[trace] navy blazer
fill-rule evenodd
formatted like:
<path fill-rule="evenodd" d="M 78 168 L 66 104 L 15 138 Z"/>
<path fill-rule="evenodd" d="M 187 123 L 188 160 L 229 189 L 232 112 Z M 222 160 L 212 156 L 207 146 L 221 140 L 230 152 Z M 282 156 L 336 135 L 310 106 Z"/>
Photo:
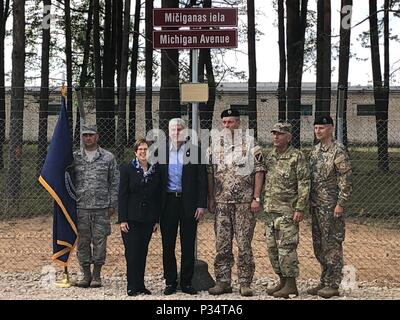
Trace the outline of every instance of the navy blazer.
<path fill-rule="evenodd" d="M 184 146 L 184 157 L 190 157 L 190 150 L 197 149 L 197 163 L 188 163 L 183 165 L 182 180 L 182 199 L 185 215 L 187 217 L 194 217 L 194 214 L 197 208 L 207 208 L 207 189 L 208 191 L 206 165 L 201 162 L 201 150 L 198 146 L 191 144 L 189 140 Z M 162 213 L 165 213 L 166 200 L 167 194 L 168 173 L 169 153 L 169 144 L 167 144 L 166 152 L 167 163 L 163 165 L 160 165 L 162 184 Z"/>
<path fill-rule="evenodd" d="M 154 165 L 155 171 L 149 178 L 146 183 L 143 177 L 142 170 L 134 167 L 135 166 L 131 163 L 124 165 L 120 167 L 120 178 L 118 204 L 118 211 L 119 223 L 128 221 L 129 220 L 140 222 L 144 222 L 155 223 L 159 221 L 161 206 L 160 196 L 161 192 L 161 177 L 158 164 Z"/>

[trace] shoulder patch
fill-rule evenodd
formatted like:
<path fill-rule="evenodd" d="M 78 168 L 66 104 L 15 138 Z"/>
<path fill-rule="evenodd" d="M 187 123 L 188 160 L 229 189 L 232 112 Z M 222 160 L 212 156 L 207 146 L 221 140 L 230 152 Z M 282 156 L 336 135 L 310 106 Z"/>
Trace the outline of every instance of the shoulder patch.
<path fill-rule="evenodd" d="M 262 162 L 263 161 L 263 157 L 262 152 L 260 152 L 255 155 L 255 159 L 259 162 Z"/>

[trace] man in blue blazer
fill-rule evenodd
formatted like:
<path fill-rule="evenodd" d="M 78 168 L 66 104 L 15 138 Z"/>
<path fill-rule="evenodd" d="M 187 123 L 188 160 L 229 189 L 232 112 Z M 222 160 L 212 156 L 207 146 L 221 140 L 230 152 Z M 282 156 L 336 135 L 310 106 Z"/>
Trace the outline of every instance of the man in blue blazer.
<path fill-rule="evenodd" d="M 176 293 L 178 283 L 177 274 L 177 264 L 175 254 L 176 241 L 178 226 L 180 231 L 181 257 L 180 285 L 182 292 L 189 294 L 197 294 L 196 290 L 192 286 L 191 282 L 193 276 L 195 260 L 195 247 L 197 224 L 204 214 L 207 207 L 207 179 L 206 166 L 201 160 L 201 153 L 197 141 L 190 142 L 184 138 L 186 126 L 185 121 L 179 118 L 174 118 L 169 121 L 169 138 L 166 151 L 166 163 L 160 166 L 162 186 L 162 206 L 160 222 L 162 240 L 164 277 L 166 282 L 165 295 Z"/>

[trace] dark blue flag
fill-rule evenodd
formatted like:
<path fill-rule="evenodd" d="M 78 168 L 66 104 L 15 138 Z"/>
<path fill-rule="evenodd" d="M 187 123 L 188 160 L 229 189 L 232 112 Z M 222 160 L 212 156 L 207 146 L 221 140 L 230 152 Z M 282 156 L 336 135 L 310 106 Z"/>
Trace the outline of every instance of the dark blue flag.
<path fill-rule="evenodd" d="M 76 246 L 77 236 L 77 217 L 76 200 L 74 192 L 73 182 L 71 178 L 73 158 L 71 133 L 68 120 L 64 96 L 61 99 L 61 109 L 45 162 L 42 169 L 39 181 L 50 194 L 54 200 L 53 235 L 53 252 L 52 259 L 65 267 L 67 266 L 72 252 Z"/>

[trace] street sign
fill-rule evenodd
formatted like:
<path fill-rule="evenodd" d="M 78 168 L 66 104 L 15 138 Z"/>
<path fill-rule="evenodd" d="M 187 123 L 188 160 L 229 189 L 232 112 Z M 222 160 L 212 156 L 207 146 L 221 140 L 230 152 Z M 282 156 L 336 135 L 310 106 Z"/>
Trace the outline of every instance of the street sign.
<path fill-rule="evenodd" d="M 153 26 L 156 27 L 237 27 L 238 23 L 238 12 L 237 8 L 155 8 L 153 11 Z"/>
<path fill-rule="evenodd" d="M 153 31 L 153 45 L 154 49 L 189 49 L 212 48 L 237 48 L 238 40 L 237 29 L 222 29 L 218 30 L 157 30 Z"/>
<path fill-rule="evenodd" d="M 207 102 L 208 100 L 208 84 L 206 83 L 185 83 L 181 85 L 180 91 L 181 95 L 181 103 L 190 102 Z"/>

